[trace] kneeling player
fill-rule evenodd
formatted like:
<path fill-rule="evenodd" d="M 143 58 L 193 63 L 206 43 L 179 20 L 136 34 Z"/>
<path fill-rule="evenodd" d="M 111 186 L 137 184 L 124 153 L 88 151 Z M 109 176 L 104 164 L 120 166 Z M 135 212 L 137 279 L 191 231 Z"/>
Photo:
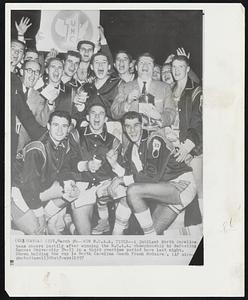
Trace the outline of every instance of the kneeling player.
<path fill-rule="evenodd" d="M 113 181 L 114 188 L 119 185 L 128 186 L 127 193 L 127 203 L 121 202 L 118 206 L 116 212 L 116 222 L 114 228 L 113 234 L 122 234 L 125 228 L 132 210 L 145 234 L 162 234 L 175 219 L 180 212 L 193 200 L 196 194 L 196 187 L 192 173 L 192 169 L 183 162 L 178 163 L 174 157 L 175 149 L 173 145 L 167 140 L 163 129 L 159 132 L 155 132 L 148 136 L 148 133 L 142 129 L 142 119 L 140 114 L 136 112 L 127 112 L 123 117 L 123 129 L 131 142 L 128 147 L 125 153 L 126 169 L 126 175 Z M 154 207 L 151 215 L 150 205 Z"/>
<path fill-rule="evenodd" d="M 80 149 L 75 153 L 75 157 L 71 159 L 71 166 L 67 168 L 80 173 L 76 184 L 79 188 L 81 192 L 79 198 L 72 203 L 72 209 L 73 221 L 79 234 L 83 235 L 96 234 L 101 234 L 110 230 L 107 202 L 111 198 L 108 194 L 108 187 L 114 177 L 124 175 L 123 170 L 119 164 L 121 160 L 121 146 L 120 141 L 107 131 L 106 126 L 107 117 L 105 107 L 97 97 L 92 104 L 88 108 L 86 117 L 89 124 L 85 127 L 79 128 L 79 133 Z M 98 213 L 100 218 L 96 227 L 92 231 L 91 229 L 93 214 L 93 206 L 97 202 Z M 120 186 L 116 191 L 114 198 L 120 198 L 126 195 L 126 188 Z"/>

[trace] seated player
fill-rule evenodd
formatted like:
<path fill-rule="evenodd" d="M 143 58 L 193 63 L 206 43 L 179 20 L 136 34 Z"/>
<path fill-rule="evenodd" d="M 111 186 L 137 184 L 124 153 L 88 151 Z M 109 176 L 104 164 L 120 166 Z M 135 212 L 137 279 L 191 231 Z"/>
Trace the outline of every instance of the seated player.
<path fill-rule="evenodd" d="M 118 162 L 121 161 L 121 146 L 120 141 L 106 130 L 106 124 L 107 119 L 105 106 L 101 102 L 99 98 L 95 98 L 93 102 L 88 108 L 86 117 L 89 124 L 85 127 L 80 127 L 79 132 L 80 148 L 68 162 L 68 171 L 80 172 L 76 185 L 84 192 L 85 197 L 81 197 L 74 201 L 72 205 L 72 213 L 73 221 L 76 227 L 78 234 L 83 235 L 95 234 L 101 234 L 110 230 L 108 218 L 108 208 L 106 203 L 109 198 L 107 188 L 113 178 L 124 174 L 120 166 Z M 100 219 L 96 228 L 91 230 L 93 210 L 95 202 L 97 201 L 98 212 Z M 122 194 L 125 197 L 125 189 L 121 186 L 114 198 L 120 198 Z M 118 170 L 121 169 L 121 174 Z"/>
<path fill-rule="evenodd" d="M 128 186 L 127 193 L 127 203 L 120 202 L 116 210 L 116 219 L 113 234 L 122 234 L 127 225 L 132 210 L 145 234 L 163 234 L 164 230 L 167 229 L 177 216 L 188 204 L 192 202 L 196 194 L 196 187 L 191 168 L 183 162 L 177 162 L 174 156 L 175 148 L 167 139 L 163 129 L 160 131 L 152 133 L 149 137 L 146 131 L 142 129 L 142 119 L 140 114 L 136 112 L 127 112 L 122 119 L 123 124 L 123 128 L 131 142 L 125 154 L 126 170 L 125 176 L 114 179 L 112 184 L 109 189 L 110 191 L 121 185 Z"/>
<path fill-rule="evenodd" d="M 66 204 L 79 196 L 79 189 L 73 184 L 72 176 L 67 179 L 61 175 L 61 170 L 65 161 L 71 150 L 73 142 L 72 135 L 68 136 L 68 132 L 71 119 L 67 112 L 59 111 L 55 111 L 50 115 L 47 126 L 48 130 L 38 141 L 34 141 L 28 144 L 24 149 L 24 165 L 19 183 L 12 186 L 12 196 L 11 207 L 12 221 L 17 228 L 27 234 L 59 234 L 56 228 L 51 225 L 57 223 L 57 218 Z"/>

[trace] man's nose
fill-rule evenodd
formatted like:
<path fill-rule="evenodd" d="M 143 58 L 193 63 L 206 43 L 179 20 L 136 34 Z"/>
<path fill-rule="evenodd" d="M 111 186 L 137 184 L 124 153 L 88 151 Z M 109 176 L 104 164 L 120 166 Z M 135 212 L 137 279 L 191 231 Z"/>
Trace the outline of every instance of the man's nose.
<path fill-rule="evenodd" d="M 133 133 L 135 132 L 135 128 L 134 127 L 130 127 L 130 132 Z"/>
<path fill-rule="evenodd" d="M 16 50 L 15 48 L 14 53 L 15 55 L 19 55 L 19 50 Z"/>
<path fill-rule="evenodd" d="M 62 129 L 62 127 L 60 126 L 58 126 L 57 133 L 60 134 L 63 132 Z"/>
<path fill-rule="evenodd" d="M 32 72 L 29 76 L 30 79 L 33 79 L 35 76 L 34 72 Z"/>
<path fill-rule="evenodd" d="M 96 120 L 99 120 L 100 119 L 100 115 L 98 114 L 96 114 L 95 117 Z"/>
<path fill-rule="evenodd" d="M 70 67 L 71 70 L 74 70 L 75 68 L 75 64 L 71 64 Z"/>

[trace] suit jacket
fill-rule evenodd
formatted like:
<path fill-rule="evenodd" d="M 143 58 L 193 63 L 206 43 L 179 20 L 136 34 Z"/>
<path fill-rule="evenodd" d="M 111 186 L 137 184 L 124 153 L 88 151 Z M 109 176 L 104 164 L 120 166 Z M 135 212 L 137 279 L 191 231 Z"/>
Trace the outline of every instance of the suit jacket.
<path fill-rule="evenodd" d="M 156 108 L 161 115 L 164 126 L 168 126 L 171 125 L 175 115 L 175 105 L 172 100 L 172 94 L 170 86 L 164 82 L 152 80 L 149 88 L 148 93 L 154 96 L 154 104 Z M 127 101 L 127 98 L 130 92 L 136 89 L 140 90 L 137 78 L 133 81 L 126 83 L 121 83 L 119 87 L 117 96 L 115 98 L 111 108 L 112 117 L 117 120 L 121 119 L 125 112 L 125 105 Z M 138 111 L 138 101 L 134 101 L 131 105 L 129 109 L 131 111 Z"/>
<path fill-rule="evenodd" d="M 16 116 L 27 131 L 31 139 L 38 139 L 46 130 L 46 128 L 42 127 L 36 120 L 25 100 L 25 97 L 22 88 L 22 84 L 20 80 L 16 75 L 11 73 L 11 157 L 15 159 L 18 140 L 18 135 L 16 131 Z"/>
<path fill-rule="evenodd" d="M 28 94 L 27 103 L 35 118 L 38 123 L 44 127 L 46 127 L 51 111 L 47 104 L 47 101 L 40 95 L 38 91 L 31 89 Z M 18 145 L 17 152 L 18 152 L 23 149 L 24 146 L 31 140 L 26 129 L 22 126 L 20 130 L 19 135 Z"/>

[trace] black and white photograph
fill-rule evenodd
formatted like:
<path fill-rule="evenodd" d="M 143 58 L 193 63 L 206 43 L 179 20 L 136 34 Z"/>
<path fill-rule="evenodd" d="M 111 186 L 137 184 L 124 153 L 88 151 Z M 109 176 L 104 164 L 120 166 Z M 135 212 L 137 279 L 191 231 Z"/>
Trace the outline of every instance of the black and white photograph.
<path fill-rule="evenodd" d="M 205 158 L 205 117 L 205 98 L 204 54 L 209 51 L 204 47 L 205 26 L 204 21 L 206 12 L 200 8 L 171 7 L 158 9 L 142 9 L 142 4 L 133 9 L 104 8 L 88 9 L 86 5 L 60 6 L 32 5 L 27 9 L 9 7 L 6 21 L 8 25 L 6 68 L 9 76 L 8 97 L 9 108 L 5 113 L 9 120 L 8 140 L 10 161 L 5 167 L 11 181 L 7 186 L 10 196 L 7 202 L 9 213 L 5 217 L 9 226 L 10 259 L 8 263 L 11 268 L 18 266 L 148 265 L 196 265 L 200 268 L 204 266 L 205 190 L 204 168 L 208 162 Z M 227 222 L 225 228 L 232 226 Z"/>
<path fill-rule="evenodd" d="M 202 11 L 73 11 L 13 11 L 11 21 L 11 112 L 11 163 L 12 195 L 11 212 L 13 233 L 22 233 L 30 235 L 103 235 L 163 235 L 172 227 L 186 232 L 190 225 L 202 224 L 202 98 Z M 144 26 L 140 26 L 142 19 L 147 20 Z"/>

